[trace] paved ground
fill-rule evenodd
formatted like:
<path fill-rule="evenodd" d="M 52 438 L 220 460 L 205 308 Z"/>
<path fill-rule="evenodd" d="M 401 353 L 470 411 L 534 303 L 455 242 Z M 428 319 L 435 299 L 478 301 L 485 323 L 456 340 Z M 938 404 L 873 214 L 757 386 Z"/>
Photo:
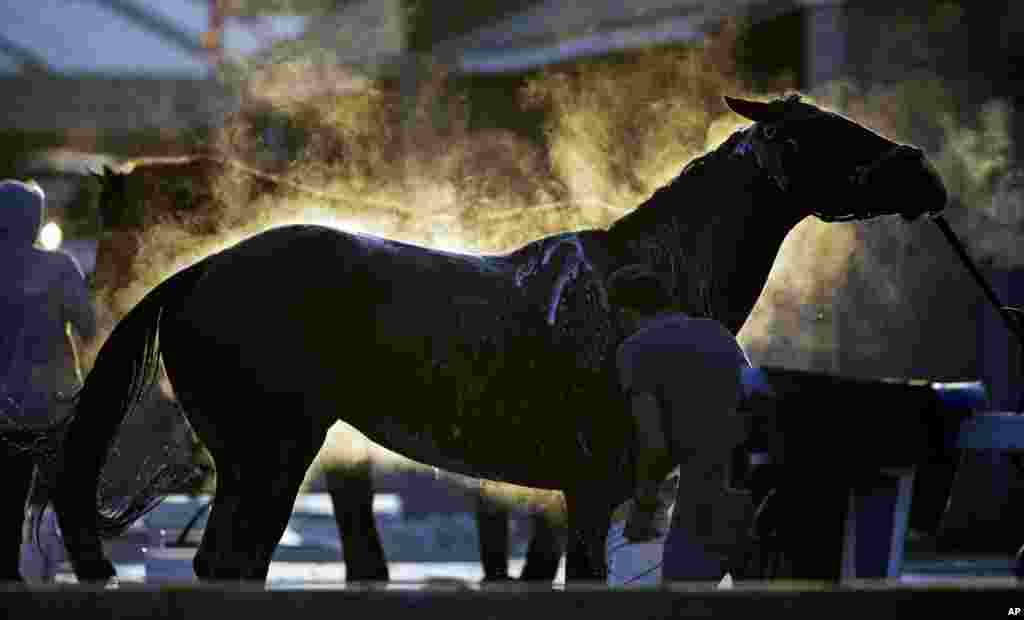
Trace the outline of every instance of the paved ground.
<path fill-rule="evenodd" d="M 452 583 L 474 588 L 483 575 L 478 558 L 478 540 L 474 516 L 468 512 L 430 515 L 402 516 L 395 498 L 385 495 L 377 500 L 378 521 L 384 545 L 389 558 L 394 588 L 421 588 Z M 341 548 L 328 498 L 321 494 L 311 494 L 299 505 L 275 555 L 268 581 L 270 589 L 335 589 L 344 587 L 345 567 L 341 560 Z M 202 503 L 192 498 L 172 497 L 134 529 L 109 547 L 123 584 L 135 584 L 190 580 L 193 548 L 165 548 L 160 540 L 176 540 L 180 530 Z M 911 585 L 943 583 L 957 585 L 981 584 L 1017 587 L 1011 576 L 1012 558 L 1008 555 L 954 555 L 910 549 L 906 556 L 902 584 Z M 518 513 L 512 520 L 510 574 L 517 575 L 521 569 L 529 533 L 526 516 Z M 64 564 L 58 578 L 60 582 L 74 582 L 68 566 Z M 564 560 L 555 584 L 564 584 Z"/>

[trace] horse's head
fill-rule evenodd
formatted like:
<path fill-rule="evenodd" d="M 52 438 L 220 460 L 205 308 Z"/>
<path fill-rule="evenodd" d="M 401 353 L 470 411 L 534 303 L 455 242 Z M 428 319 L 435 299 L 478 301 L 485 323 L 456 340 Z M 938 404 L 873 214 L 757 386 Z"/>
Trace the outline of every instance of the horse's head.
<path fill-rule="evenodd" d="M 125 198 L 127 174 L 118 169 L 112 168 L 105 164 L 99 172 L 92 171 L 91 176 L 98 182 L 100 189 L 98 204 L 101 224 L 106 227 L 113 226 L 119 222 L 119 210 Z"/>
<path fill-rule="evenodd" d="M 772 177 L 779 188 L 825 222 L 864 219 L 887 214 L 899 214 L 908 219 L 940 211 L 946 205 L 947 194 L 941 178 L 919 148 L 895 143 L 840 115 L 826 111 L 800 100 L 798 95 L 768 103 L 725 97 L 727 105 L 736 113 L 755 122 L 744 134 L 734 151 L 737 155 L 754 157 L 761 168 Z"/>

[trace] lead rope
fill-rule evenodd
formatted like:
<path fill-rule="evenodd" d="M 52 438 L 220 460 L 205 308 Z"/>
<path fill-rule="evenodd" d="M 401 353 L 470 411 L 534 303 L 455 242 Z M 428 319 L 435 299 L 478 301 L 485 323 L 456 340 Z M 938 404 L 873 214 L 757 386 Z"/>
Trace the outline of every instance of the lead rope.
<path fill-rule="evenodd" d="M 963 244 L 942 215 L 937 213 L 931 218 L 942 232 L 970 273 L 982 289 L 987 299 L 999 314 L 1008 330 L 1016 336 L 1021 363 L 1019 370 L 1024 372 L 1024 309 L 1010 306 L 1004 306 L 991 286 L 978 269 L 966 250 Z M 1024 412 L 1024 391 L 1022 391 L 1016 412 L 1019 415 Z"/>

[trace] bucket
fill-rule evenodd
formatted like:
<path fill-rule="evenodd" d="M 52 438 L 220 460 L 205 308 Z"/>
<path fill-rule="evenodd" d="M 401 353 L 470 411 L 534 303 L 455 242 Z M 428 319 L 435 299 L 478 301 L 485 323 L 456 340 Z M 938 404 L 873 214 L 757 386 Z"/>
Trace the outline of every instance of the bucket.
<path fill-rule="evenodd" d="M 661 567 L 665 536 L 643 543 L 629 543 L 623 535 L 626 520 L 614 522 L 609 529 L 606 546 L 608 569 L 608 585 L 613 586 L 639 585 L 648 586 L 656 586 L 661 584 Z"/>

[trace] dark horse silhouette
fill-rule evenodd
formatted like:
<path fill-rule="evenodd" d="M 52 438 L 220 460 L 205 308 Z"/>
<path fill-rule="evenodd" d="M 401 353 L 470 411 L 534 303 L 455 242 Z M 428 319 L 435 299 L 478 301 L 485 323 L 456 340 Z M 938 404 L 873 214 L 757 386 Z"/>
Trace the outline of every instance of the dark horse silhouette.
<path fill-rule="evenodd" d="M 947 192 L 919 149 L 895 143 L 839 115 L 825 111 L 793 97 L 766 103 L 726 98 L 729 107 L 755 123 L 686 166 L 680 176 L 610 228 L 554 235 L 501 256 L 460 255 L 314 226 L 292 226 L 268 230 L 182 270 L 157 286 L 121 320 L 101 349 L 76 403 L 53 496 L 69 556 L 79 580 L 107 580 L 116 574 L 102 551 L 101 534 L 126 524 L 152 504 L 141 500 L 119 511 L 97 510 L 97 484 L 115 432 L 154 380 L 161 359 L 188 419 L 216 461 L 218 483 L 210 520 L 193 564 L 201 579 L 264 579 L 305 473 L 333 422 L 341 418 L 378 444 L 423 463 L 471 476 L 564 492 L 569 521 L 567 579 L 605 579 L 604 542 L 613 507 L 632 496 L 631 424 L 613 369 L 614 349 L 625 336 L 602 291 L 605 278 L 622 266 L 641 263 L 670 277 L 678 304 L 688 312 L 714 318 L 736 333 L 753 307 L 787 231 L 809 214 L 834 222 L 898 213 L 910 219 L 944 208 Z"/>

